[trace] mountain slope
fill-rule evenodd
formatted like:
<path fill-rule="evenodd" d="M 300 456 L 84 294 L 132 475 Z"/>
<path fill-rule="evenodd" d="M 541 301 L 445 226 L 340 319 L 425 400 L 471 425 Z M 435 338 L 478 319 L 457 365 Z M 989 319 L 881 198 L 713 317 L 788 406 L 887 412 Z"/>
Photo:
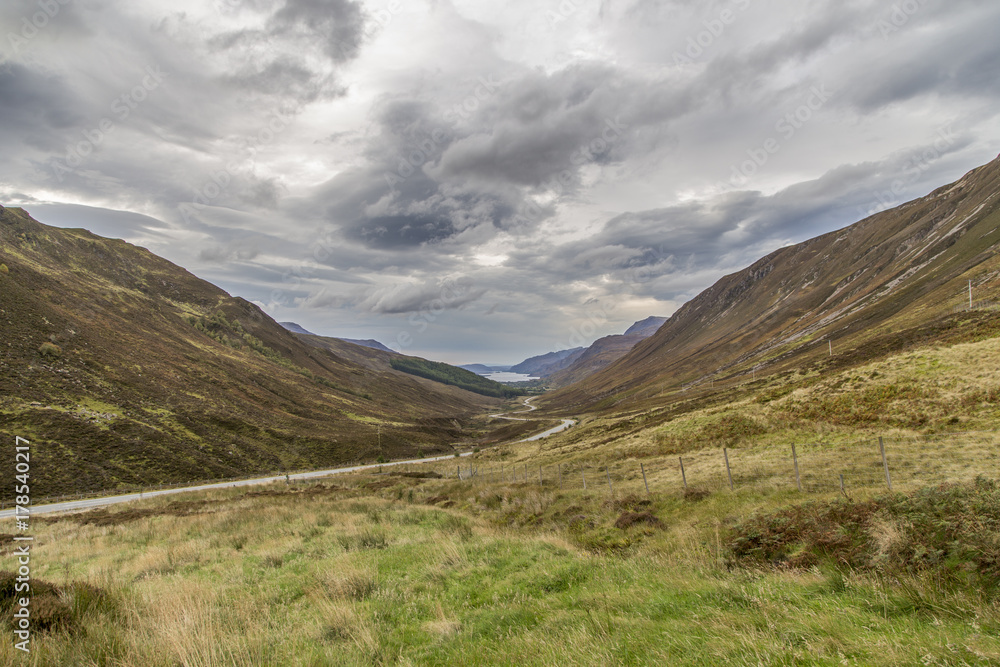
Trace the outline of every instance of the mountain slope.
<path fill-rule="evenodd" d="M 579 347 L 571 349 L 558 351 L 532 357 L 512 367 L 511 372 L 545 377 L 570 365 L 584 352 L 585 348 Z"/>
<path fill-rule="evenodd" d="M 625 336 L 633 335 L 640 335 L 644 337 L 648 337 L 654 334 L 669 318 L 652 316 L 635 323 L 624 332 Z"/>
<path fill-rule="evenodd" d="M 562 387 L 578 382 L 602 369 L 623 357 L 639 343 L 655 333 L 667 319 L 653 316 L 635 323 L 626 330 L 625 334 L 607 336 L 597 340 L 574 357 L 571 363 L 548 377 L 549 385 L 553 387 Z"/>
<path fill-rule="evenodd" d="M 375 349 L 387 352 L 392 353 L 393 351 L 381 343 L 373 339 L 352 339 L 340 338 L 338 339 L 352 344 Z M 295 322 L 278 322 L 282 327 L 293 333 L 313 336 L 314 334 Z"/>
<path fill-rule="evenodd" d="M 954 312 L 967 306 L 969 279 L 976 299 L 994 299 L 998 294 L 1000 270 L 996 245 L 1000 240 L 1000 158 L 923 198 L 880 213 L 845 228 L 771 253 L 744 270 L 725 277 L 683 306 L 654 334 L 613 365 L 549 397 L 548 406 L 564 410 L 587 408 L 615 410 L 656 405 L 685 398 L 684 390 L 752 380 L 756 376 L 798 369 L 829 356 L 828 341 L 838 355 L 859 354 L 864 345 L 872 350 L 908 339 L 899 332 L 919 332 L 922 328 L 948 326 Z"/>
<path fill-rule="evenodd" d="M 472 420 L 497 401 L 358 360 L 366 349 L 342 342 L 340 351 L 318 347 L 285 330 L 254 305 L 227 293 L 144 249 L 79 230 L 51 228 L 35 221 L 20 209 L 0 208 L 0 401 L 0 432 L 12 442 L 16 434 L 33 441 L 33 492 L 39 497 L 52 492 L 106 489 L 125 484 L 209 479 L 265 471 L 333 465 L 351 461 L 418 454 L 418 450 L 451 451 L 450 443 L 478 435 Z M 0 455 L 0 465 L 14 464 L 6 447 Z M 375 426 L 382 423 L 380 451 Z"/>

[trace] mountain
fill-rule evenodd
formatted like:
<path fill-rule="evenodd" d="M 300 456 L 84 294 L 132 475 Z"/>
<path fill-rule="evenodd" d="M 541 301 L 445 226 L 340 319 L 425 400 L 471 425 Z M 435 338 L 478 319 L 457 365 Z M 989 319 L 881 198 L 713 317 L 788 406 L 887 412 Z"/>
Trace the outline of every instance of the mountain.
<path fill-rule="evenodd" d="M 292 322 L 279 322 L 280 325 L 289 331 L 300 334 L 311 335 L 316 335 L 311 332 L 307 330 L 299 324 Z"/>
<path fill-rule="evenodd" d="M 364 347 L 380 350 L 385 352 L 394 353 L 391 349 L 376 340 L 370 339 L 363 339 L 365 340 L 340 338 L 340 340 Z M 294 333 L 312 336 L 317 334 L 314 334 L 295 322 L 279 322 L 279 324 L 287 330 Z"/>
<path fill-rule="evenodd" d="M 453 451 L 452 443 L 482 436 L 480 416 L 499 401 L 392 369 L 385 360 L 387 353 L 346 343 L 313 344 L 286 330 L 251 303 L 233 296 L 145 249 L 80 230 L 49 227 L 36 221 L 21 209 L 0 207 L 0 430 L 4 439 L 20 436 L 32 441 L 32 491 L 38 497 L 57 492 L 109 489 L 128 484 L 204 480 L 280 470 L 332 466 L 349 462 Z M 13 469 L 13 448 L 1 449 L 0 465 Z"/>
<path fill-rule="evenodd" d="M 1000 237 L 1000 158 L 923 198 L 877 214 L 845 228 L 777 250 L 742 271 L 726 276 L 680 308 L 658 331 L 610 366 L 548 397 L 548 407 L 569 411 L 588 409 L 623 411 L 694 400 L 692 391 L 711 393 L 712 388 L 746 382 L 764 375 L 813 372 L 832 365 L 856 363 L 922 341 L 937 340 L 966 323 L 989 328 L 997 317 L 992 300 L 1000 295 L 1000 261 L 996 250 Z M 969 313 L 969 284 L 976 309 Z"/>
<path fill-rule="evenodd" d="M 626 355 L 636 345 L 655 333 L 667 318 L 653 316 L 635 323 L 627 329 L 624 334 L 607 336 L 597 340 L 578 354 L 563 368 L 549 375 L 549 386 L 560 387 L 575 383 L 593 374 Z"/>
<path fill-rule="evenodd" d="M 532 357 L 510 368 L 511 372 L 545 377 L 569 365 L 582 354 L 585 348 L 580 347 L 554 352 Z"/>
<path fill-rule="evenodd" d="M 465 364 L 458 367 L 478 374 L 487 374 L 495 372 L 493 368 L 482 364 Z"/>
<path fill-rule="evenodd" d="M 340 340 L 360 346 L 378 350 L 389 353 L 395 354 L 395 352 L 381 343 L 373 339 L 351 339 L 341 338 Z"/>
<path fill-rule="evenodd" d="M 652 335 L 666 322 L 668 318 L 652 316 L 635 323 L 624 332 L 624 336 L 637 335 L 644 337 L 648 337 Z"/>

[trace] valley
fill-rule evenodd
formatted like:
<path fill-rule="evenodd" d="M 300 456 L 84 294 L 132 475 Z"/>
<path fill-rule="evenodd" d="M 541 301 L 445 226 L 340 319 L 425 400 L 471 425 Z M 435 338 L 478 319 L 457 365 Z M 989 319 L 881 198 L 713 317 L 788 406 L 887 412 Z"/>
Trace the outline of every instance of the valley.
<path fill-rule="evenodd" d="M 276 451 L 258 435 L 250 405 L 288 416 L 280 442 L 302 429 L 292 450 L 250 466 L 217 469 L 250 473 L 278 464 L 270 477 L 38 507 L 33 518 L 36 594 L 48 596 L 35 620 L 47 629 L 36 642 L 35 664 L 92 664 L 111 659 L 133 664 L 553 664 L 732 664 L 993 664 L 1000 660 L 1000 541 L 1000 312 L 997 308 L 1000 268 L 988 233 L 1000 224 L 994 195 L 1000 164 L 994 162 L 928 197 L 770 256 L 714 285 L 581 379 L 534 396 L 477 394 L 474 372 L 276 325 L 256 309 L 132 248 L 80 232 L 53 231 L 8 208 L 3 263 L 44 289 L 77 289 L 74 301 L 109 314 L 98 324 L 55 300 L 46 309 L 21 287 L 4 291 L 4 315 L 21 306 L 47 327 L 10 340 L 3 367 L 8 381 L 32 390 L 3 396 L 4 433 L 26 433 L 40 450 L 66 439 L 62 455 L 88 457 L 76 420 L 95 412 L 87 441 L 100 452 L 128 452 L 132 479 L 101 463 L 97 480 L 115 479 L 122 493 L 164 476 L 154 449 L 187 424 L 202 461 L 227 461 L 188 415 L 193 405 L 170 383 L 200 381 L 203 416 L 228 414 L 233 452 Z M 156 354 L 133 355 L 106 342 L 113 324 Z M 79 243 L 117 259 L 96 268 L 71 257 Z M 146 424 L 164 440 L 118 440 L 125 423 Z M 270 394 L 235 387 L 234 377 L 269 383 Z M 343 448 L 317 449 L 313 423 Z M 830 245 L 855 248 L 841 264 L 825 253 Z M 597 346 L 561 355 L 569 370 Z M 39 455 L 38 489 L 54 464 Z M 61 348 L 56 358 L 36 351 L 46 341 Z M 87 481 L 64 485 L 68 490 L 98 491 Z M 86 403 L 73 392 L 78 383 L 93 393 Z M 204 367 L 221 370 L 214 382 L 196 370 Z M 52 263 L 56 250 L 67 253 L 62 270 Z M 12 536 L 3 536 L 0 549 L 12 553 Z"/>

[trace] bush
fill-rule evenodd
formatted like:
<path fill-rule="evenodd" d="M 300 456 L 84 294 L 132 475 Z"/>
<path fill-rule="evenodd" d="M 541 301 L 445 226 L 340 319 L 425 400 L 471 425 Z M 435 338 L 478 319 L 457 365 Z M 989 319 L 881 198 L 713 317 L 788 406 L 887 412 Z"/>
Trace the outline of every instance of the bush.
<path fill-rule="evenodd" d="M 731 555 L 738 561 L 782 564 L 790 566 L 811 566 L 825 561 L 852 568 L 897 573 L 933 572 L 943 580 L 981 590 L 996 590 L 1000 585 L 1000 491 L 995 482 L 979 477 L 974 484 L 951 484 L 923 489 L 909 495 L 893 494 L 862 502 L 838 501 L 808 503 L 752 518 L 736 527 L 729 545 Z"/>
<path fill-rule="evenodd" d="M 8 274 L 9 270 L 6 264 L 0 264 L 0 274 Z"/>
<path fill-rule="evenodd" d="M 38 351 L 42 356 L 46 357 L 59 358 L 62 354 L 62 348 L 54 343 L 48 342 L 44 342 L 39 346 Z"/>

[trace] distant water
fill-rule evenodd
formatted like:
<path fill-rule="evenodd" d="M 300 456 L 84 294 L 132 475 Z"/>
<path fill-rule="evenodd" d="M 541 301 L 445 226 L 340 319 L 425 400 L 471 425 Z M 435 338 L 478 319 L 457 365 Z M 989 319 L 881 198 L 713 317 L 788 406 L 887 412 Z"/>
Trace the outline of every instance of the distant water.
<path fill-rule="evenodd" d="M 511 383 L 535 380 L 540 378 L 531 375 L 509 372 L 494 372 L 492 373 L 484 374 L 483 376 L 492 380 L 503 383 Z"/>

